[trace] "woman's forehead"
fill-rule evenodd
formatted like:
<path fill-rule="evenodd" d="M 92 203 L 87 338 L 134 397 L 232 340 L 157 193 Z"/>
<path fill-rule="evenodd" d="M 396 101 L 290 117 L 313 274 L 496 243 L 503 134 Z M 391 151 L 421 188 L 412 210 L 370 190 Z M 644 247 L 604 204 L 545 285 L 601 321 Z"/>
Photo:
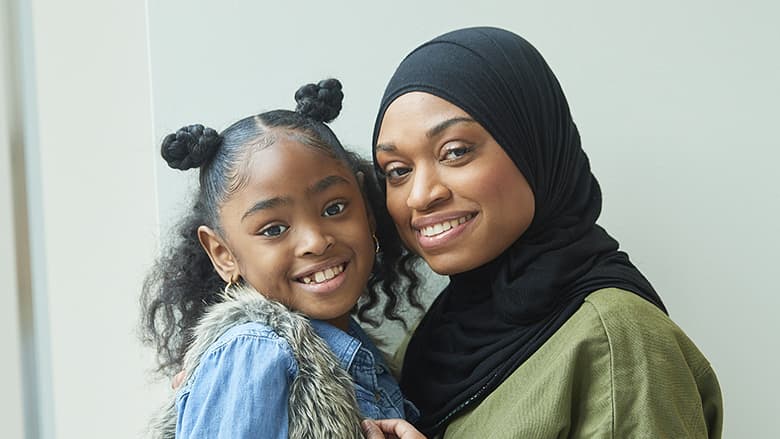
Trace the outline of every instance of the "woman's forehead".
<path fill-rule="evenodd" d="M 438 96 L 425 92 L 415 91 L 401 95 L 389 105 L 383 116 L 377 141 L 380 144 L 393 138 L 407 135 L 410 131 L 421 132 L 427 136 L 431 137 L 447 127 L 442 125 L 452 121 L 473 120 L 467 112 L 456 105 Z"/>

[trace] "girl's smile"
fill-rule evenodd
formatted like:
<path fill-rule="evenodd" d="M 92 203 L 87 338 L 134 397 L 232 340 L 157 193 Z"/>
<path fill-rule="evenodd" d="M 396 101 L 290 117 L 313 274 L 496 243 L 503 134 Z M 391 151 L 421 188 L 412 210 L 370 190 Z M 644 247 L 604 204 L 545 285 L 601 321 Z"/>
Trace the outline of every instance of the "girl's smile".
<path fill-rule="evenodd" d="M 300 276 L 295 277 L 296 281 L 303 284 L 302 288 L 313 293 L 324 294 L 332 292 L 336 290 L 343 284 L 344 280 L 349 274 L 344 272 L 348 266 L 348 261 L 335 264 L 330 263 L 321 264 L 326 268 L 321 268 L 310 270 L 305 274 Z"/>

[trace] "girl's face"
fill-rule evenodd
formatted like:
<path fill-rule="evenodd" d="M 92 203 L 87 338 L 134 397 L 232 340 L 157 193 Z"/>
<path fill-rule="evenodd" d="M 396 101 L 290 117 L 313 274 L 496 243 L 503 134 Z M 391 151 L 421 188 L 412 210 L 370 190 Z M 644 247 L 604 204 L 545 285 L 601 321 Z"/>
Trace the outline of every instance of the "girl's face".
<path fill-rule="evenodd" d="M 382 120 L 376 148 L 376 162 L 386 175 L 387 207 L 406 246 L 421 256 L 437 273 L 451 275 L 474 269 L 496 258 L 523 234 L 532 221 L 535 209 L 534 196 L 527 181 L 501 147 L 485 129 L 460 108 L 439 97 L 424 92 L 410 92 L 396 99 L 388 108 Z"/>
<path fill-rule="evenodd" d="M 369 215 L 360 189 L 352 172 L 340 161 L 282 135 L 272 146 L 253 152 L 245 171 L 248 178 L 245 186 L 224 203 L 220 211 L 224 241 L 205 228 L 201 232 L 201 239 L 224 280 L 240 276 L 261 293 L 313 318 L 327 321 L 345 330 L 350 312 L 365 289 L 374 262 L 374 245 Z"/>

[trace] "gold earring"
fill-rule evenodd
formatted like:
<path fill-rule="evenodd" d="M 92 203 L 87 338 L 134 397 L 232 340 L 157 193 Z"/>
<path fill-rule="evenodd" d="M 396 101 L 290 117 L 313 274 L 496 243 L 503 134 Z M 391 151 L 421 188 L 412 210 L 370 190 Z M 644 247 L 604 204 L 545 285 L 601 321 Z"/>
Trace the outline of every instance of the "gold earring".
<path fill-rule="evenodd" d="M 231 276 L 229 280 L 224 289 L 224 293 L 227 295 L 231 287 L 233 287 L 237 285 L 237 280 L 236 282 L 235 277 Z"/>
<path fill-rule="evenodd" d="M 375 245 L 375 254 L 378 254 L 380 251 L 380 247 L 378 239 L 376 235 L 372 233 L 372 237 L 374 241 Z"/>

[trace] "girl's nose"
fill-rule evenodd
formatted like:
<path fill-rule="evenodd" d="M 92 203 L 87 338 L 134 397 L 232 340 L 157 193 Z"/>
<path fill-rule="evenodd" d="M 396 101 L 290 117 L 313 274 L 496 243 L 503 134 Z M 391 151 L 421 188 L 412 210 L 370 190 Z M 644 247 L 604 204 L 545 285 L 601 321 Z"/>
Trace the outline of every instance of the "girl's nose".
<path fill-rule="evenodd" d="M 308 227 L 300 235 L 301 237 L 297 249 L 297 256 L 305 256 L 310 255 L 319 256 L 325 254 L 329 248 L 335 244 L 335 239 L 332 235 L 321 229 L 316 227 Z"/>

